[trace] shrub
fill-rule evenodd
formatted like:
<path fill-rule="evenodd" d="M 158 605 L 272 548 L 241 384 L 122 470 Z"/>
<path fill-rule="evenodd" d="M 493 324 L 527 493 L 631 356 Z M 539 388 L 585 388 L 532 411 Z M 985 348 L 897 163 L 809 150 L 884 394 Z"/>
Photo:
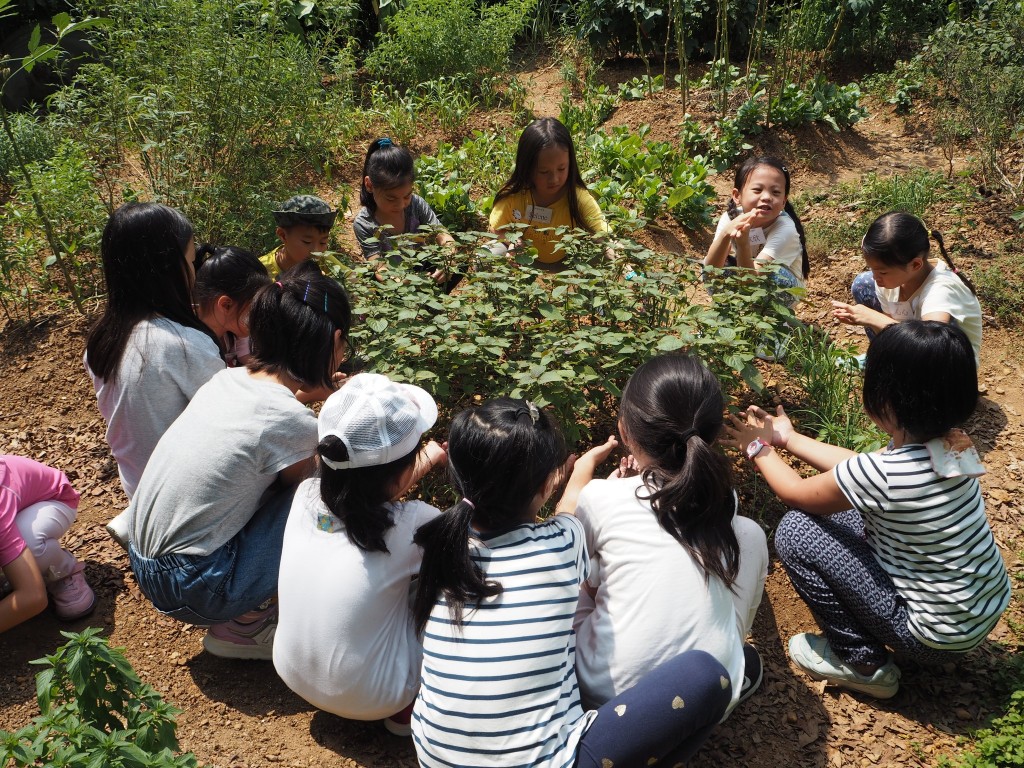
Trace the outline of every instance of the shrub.
<path fill-rule="evenodd" d="M 326 168 L 330 125 L 326 121 L 318 53 L 301 39 L 285 33 L 276 14 L 263 14 L 257 5 L 238 4 L 230 0 L 183 0 L 171 3 L 139 3 L 129 0 L 94 1 L 100 13 L 115 21 L 96 42 L 101 55 L 99 62 L 82 67 L 77 88 L 63 91 L 54 103 L 56 126 L 88 148 L 105 173 L 104 182 L 125 197 L 138 196 L 180 207 L 190 218 L 203 239 L 254 244 L 273 229 L 269 214 L 270 204 L 287 196 L 314 172 Z M 124 188 L 123 178 L 139 179 L 140 188 Z"/>
<path fill-rule="evenodd" d="M 498 394 L 529 398 L 554 408 L 571 441 L 587 436 L 594 421 L 604 414 L 634 369 L 653 353 L 687 349 L 703 357 L 727 387 L 734 388 L 740 377 L 758 389 L 762 383 L 753 362 L 756 345 L 791 315 L 782 303 L 765 299 L 773 291 L 770 276 L 751 286 L 728 281 L 707 303 L 697 262 L 656 254 L 636 243 L 577 232 L 563 234 L 566 270 L 555 273 L 543 272 L 521 251 L 510 269 L 509 257 L 493 255 L 487 247 L 494 235 L 455 232 L 455 249 L 428 246 L 416 251 L 399 243 L 388 280 L 375 280 L 372 267 L 359 264 L 345 280 L 365 321 L 352 332 L 357 348 L 374 361 L 378 370 L 402 380 L 422 383 L 453 410 Z M 453 295 L 442 294 L 425 273 L 411 267 L 428 262 L 468 276 Z M 604 251 L 611 244 L 616 255 L 610 262 Z M 628 270 L 637 273 L 632 280 L 622 279 Z"/>
<path fill-rule="evenodd" d="M 56 145 L 56 140 L 46 125 L 30 115 L 22 114 L 11 114 L 9 118 L 16 145 L 24 162 L 29 163 L 44 160 L 52 155 Z M 8 136 L 4 132 L 0 132 L 0 180 L 5 184 L 11 184 L 16 180 L 18 173 L 14 149 Z"/>
<path fill-rule="evenodd" d="M 411 0 L 387 20 L 386 28 L 379 33 L 376 47 L 365 60 L 371 74 L 407 88 L 445 76 L 465 76 L 475 83 L 484 76 L 500 71 L 506 67 L 516 36 L 524 29 L 529 15 L 536 5 L 536 0 L 508 0 L 491 5 L 480 6 L 473 0 Z"/>
<path fill-rule="evenodd" d="M 140 680 L 120 649 L 111 648 L 97 628 L 90 628 L 80 633 L 61 632 L 69 641 L 53 654 L 32 662 L 46 667 L 36 678 L 37 696 L 41 714 L 29 725 L 13 733 L 0 730 L 0 766 L 24 767 L 41 765 L 78 766 L 103 766 L 107 768 L 197 768 L 197 760 L 192 753 L 174 755 L 179 750 L 174 717 L 181 711 L 164 702 L 154 689 Z"/>
<path fill-rule="evenodd" d="M 990 13 L 968 21 L 950 23 L 935 33 L 920 56 L 928 74 L 938 85 L 933 103 L 937 114 L 946 116 L 951 128 L 969 141 L 979 156 L 981 168 L 991 187 L 1002 187 L 1019 203 L 1024 197 L 1024 177 L 1020 173 L 1018 157 L 1024 149 L 1024 23 L 1018 2 L 992 3 Z"/>

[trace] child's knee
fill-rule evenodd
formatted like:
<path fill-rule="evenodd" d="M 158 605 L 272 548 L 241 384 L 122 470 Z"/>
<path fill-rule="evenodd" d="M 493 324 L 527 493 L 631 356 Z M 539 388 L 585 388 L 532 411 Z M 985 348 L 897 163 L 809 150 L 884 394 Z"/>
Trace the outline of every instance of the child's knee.
<path fill-rule="evenodd" d="M 857 275 L 851 284 L 851 293 L 856 303 L 865 304 L 872 303 L 876 295 L 876 288 L 873 274 L 868 270 Z"/>
<path fill-rule="evenodd" d="M 19 511 L 15 519 L 19 532 L 37 560 L 51 541 L 58 542 L 67 531 L 76 518 L 76 511 L 65 504 L 51 500 L 37 503 Z"/>

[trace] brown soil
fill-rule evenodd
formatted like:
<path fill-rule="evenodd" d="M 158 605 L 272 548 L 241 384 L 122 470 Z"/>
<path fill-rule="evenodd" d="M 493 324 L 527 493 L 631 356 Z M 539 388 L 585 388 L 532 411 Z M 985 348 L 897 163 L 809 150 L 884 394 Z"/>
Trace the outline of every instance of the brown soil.
<path fill-rule="evenodd" d="M 106 536 L 102 526 L 124 505 L 115 467 L 104 442 L 104 427 L 80 361 L 88 322 L 69 312 L 44 317 L 28 327 L 6 328 L 0 337 L 0 451 L 25 455 L 63 468 L 83 495 L 78 521 L 64 543 L 87 564 L 87 576 L 99 596 L 94 616 L 67 627 L 48 612 L 3 635 L 0 683 L 0 728 L 17 729 L 37 714 L 32 667 L 27 663 L 63 643 L 60 631 L 101 625 L 113 644 L 122 647 L 141 676 L 184 712 L 178 717 L 181 746 L 216 766 L 415 766 L 411 742 L 388 735 L 379 724 L 348 721 L 315 710 L 284 687 L 268 663 L 221 660 L 201 651 L 202 631 L 160 616 L 139 593 L 123 552 Z M 1005 705 L 1009 671 L 1019 659 L 1022 607 L 1019 587 L 1011 611 L 985 644 L 956 665 L 934 670 L 905 668 L 902 688 L 894 700 L 879 702 L 812 682 L 788 664 L 783 646 L 790 635 L 816 626 L 779 566 L 773 564 L 753 636 L 767 665 L 762 690 L 716 730 L 693 764 L 700 766 L 934 766 L 939 754 L 955 752 L 956 738 L 978 727 Z M 990 318 L 986 325 L 981 374 L 986 395 L 970 426 L 990 470 L 983 484 L 991 522 L 1009 568 L 1021 585 L 1024 545 L 1018 501 L 1022 488 L 1024 381 L 1016 330 L 998 328 Z M 922 132 L 920 116 L 900 119 L 881 109 L 853 130 L 836 134 L 826 127 L 761 136 L 758 148 L 779 153 L 794 165 L 794 192 L 826 194 L 839 183 L 856 184 L 867 171 L 886 173 L 919 167 L 945 170 L 945 159 Z M 1010 204 L 995 195 L 976 204 L 967 220 L 938 217 L 970 268 L 977 259 L 1020 258 L 1020 247 L 1007 215 Z M 841 297 L 862 263 L 855 248 L 848 252 L 812 254 L 814 269 L 801 315 L 845 340 L 859 340 L 859 333 L 831 322 L 828 299 Z M 611 119 L 611 124 L 652 124 L 652 138 L 673 140 L 681 114 L 676 93 L 661 93 L 652 100 L 623 105 Z M 557 114 L 562 84 L 557 66 L 533 70 L 527 79 L 537 114 Z M 667 221 L 646 235 L 662 247 L 700 253 L 710 234 L 685 232 Z M 836 227 L 850 227 L 855 213 L 810 203 L 800 212 L 805 221 L 828 217 Z M 782 510 L 770 502 L 760 514 L 770 528 Z M 764 365 L 768 385 L 777 383 L 778 368 Z M 714 180 L 722 195 L 731 188 L 731 178 Z"/>

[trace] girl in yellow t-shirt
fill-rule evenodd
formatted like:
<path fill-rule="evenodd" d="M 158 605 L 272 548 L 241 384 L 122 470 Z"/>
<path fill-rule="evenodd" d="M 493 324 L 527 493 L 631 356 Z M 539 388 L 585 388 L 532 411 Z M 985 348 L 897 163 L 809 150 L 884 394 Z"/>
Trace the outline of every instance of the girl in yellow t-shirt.
<path fill-rule="evenodd" d="M 559 246 L 561 235 L 556 231 L 558 227 L 580 228 L 592 233 L 608 231 L 608 225 L 594 198 L 587 190 L 581 177 L 571 136 L 567 128 L 555 118 L 540 118 L 526 127 L 519 138 L 515 167 L 510 178 L 496 194 L 489 220 L 490 230 L 497 233 L 510 224 L 527 224 L 524 237 L 536 249 L 540 263 L 552 264 L 562 260 L 566 254 Z"/>

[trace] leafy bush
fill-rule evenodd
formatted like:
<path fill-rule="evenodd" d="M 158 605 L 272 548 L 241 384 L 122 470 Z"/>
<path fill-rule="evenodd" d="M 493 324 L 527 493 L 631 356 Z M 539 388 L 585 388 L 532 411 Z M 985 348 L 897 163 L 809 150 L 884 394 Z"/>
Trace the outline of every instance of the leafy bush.
<path fill-rule="evenodd" d="M 927 73 L 938 85 L 933 102 L 937 114 L 946 116 L 951 126 L 962 126 L 957 132 L 971 144 L 977 153 L 990 186 L 1003 188 L 1019 203 L 1024 197 L 1024 176 L 1020 173 L 1019 156 L 1024 150 L 1024 19 L 1018 2 L 992 3 L 990 13 L 969 21 L 949 23 L 935 33 L 920 56 Z"/>
<path fill-rule="evenodd" d="M 480 398 L 511 394 L 553 406 L 571 441 L 584 437 L 637 366 L 653 353 L 686 349 L 702 356 L 726 385 L 735 388 L 739 376 L 758 389 L 762 383 L 753 362 L 756 344 L 791 315 L 783 303 L 764 299 L 773 289 L 770 278 L 752 286 L 727 281 L 708 303 L 695 262 L 655 254 L 637 243 L 566 231 L 562 240 L 567 268 L 560 272 L 542 272 L 525 253 L 519 253 L 510 269 L 508 256 L 496 256 L 487 248 L 494 236 L 477 233 L 456 233 L 455 249 L 430 246 L 417 250 L 399 245 L 389 280 L 377 281 L 370 266 L 358 265 L 345 280 L 365 321 L 352 332 L 357 349 L 375 361 L 377 369 L 398 379 L 422 383 L 454 411 Z M 410 268 L 425 261 L 468 276 L 453 295 L 442 294 L 425 273 Z M 640 274 L 633 280 L 622 279 L 629 269 Z M 613 245 L 615 256 L 610 261 L 604 250 Z"/>
<path fill-rule="evenodd" d="M 223 242 L 257 243 L 271 231 L 269 212 L 271 201 L 282 199 L 304 184 L 311 173 L 327 167 L 330 126 L 321 116 L 327 113 L 318 62 L 321 56 L 304 41 L 285 32 L 275 14 L 261 15 L 261 7 L 227 0 L 182 0 L 171 3 L 138 3 L 133 0 L 89 1 L 114 22 L 96 43 L 101 55 L 98 62 L 82 68 L 77 88 L 65 90 L 55 101 L 55 126 L 87 147 L 104 172 L 104 182 L 124 197 L 139 196 L 179 207 L 188 215 L 203 238 Z M 141 177 L 141 189 L 124 189 L 123 179 Z"/>
<path fill-rule="evenodd" d="M 385 29 L 379 34 L 376 47 L 366 59 L 366 65 L 371 74 L 405 87 L 447 76 L 465 76 L 474 82 L 487 75 L 506 68 L 516 36 L 524 29 L 529 15 L 535 6 L 537 0 L 508 0 L 480 7 L 474 0 L 409 0 L 399 11 L 389 18 Z"/>
<path fill-rule="evenodd" d="M 140 680 L 120 649 L 112 649 L 96 627 L 79 633 L 61 632 L 69 641 L 53 654 L 32 662 L 47 667 L 36 677 L 37 697 L 42 714 L 29 725 L 13 733 L 0 730 L 0 766 L 24 767 L 42 765 L 77 767 L 100 766 L 107 768 L 195 768 L 198 764 L 194 754 L 175 755 L 179 748 L 174 717 L 181 711 L 164 702 L 154 689 Z"/>
<path fill-rule="evenodd" d="M 803 88 L 792 82 L 785 83 L 777 94 L 771 97 L 767 111 L 767 119 L 773 124 L 793 128 L 816 121 L 825 122 L 835 130 L 851 126 L 866 116 L 866 109 L 859 104 L 860 90 L 856 83 L 840 86 L 830 83 L 820 71 L 812 80 L 809 88 Z"/>
<path fill-rule="evenodd" d="M 30 115 L 22 114 L 11 114 L 9 118 L 15 144 L 20 152 L 23 162 L 30 163 L 43 160 L 51 156 L 56 146 L 56 139 L 46 125 Z M 14 147 L 6 133 L 0 132 L 0 181 L 9 185 L 14 181 L 18 172 Z"/>
<path fill-rule="evenodd" d="M 0 274 L 4 275 L 0 289 L 0 304 L 8 319 L 30 319 L 39 292 L 48 292 L 57 298 L 66 297 L 70 290 L 65 281 L 71 278 L 81 296 L 93 296 L 103 291 L 103 280 L 98 258 L 100 237 L 110 211 L 98 195 L 96 168 L 83 147 L 71 140 L 60 143 L 50 158 L 28 165 L 32 181 L 32 192 L 23 179 L 15 177 L 12 197 L 3 210 L 9 227 L 7 236 L 0 247 Z M 62 265 L 67 274 L 55 268 L 58 259 L 49 249 L 49 235 L 62 245 Z M 41 219 L 35 200 L 50 217 Z"/>

